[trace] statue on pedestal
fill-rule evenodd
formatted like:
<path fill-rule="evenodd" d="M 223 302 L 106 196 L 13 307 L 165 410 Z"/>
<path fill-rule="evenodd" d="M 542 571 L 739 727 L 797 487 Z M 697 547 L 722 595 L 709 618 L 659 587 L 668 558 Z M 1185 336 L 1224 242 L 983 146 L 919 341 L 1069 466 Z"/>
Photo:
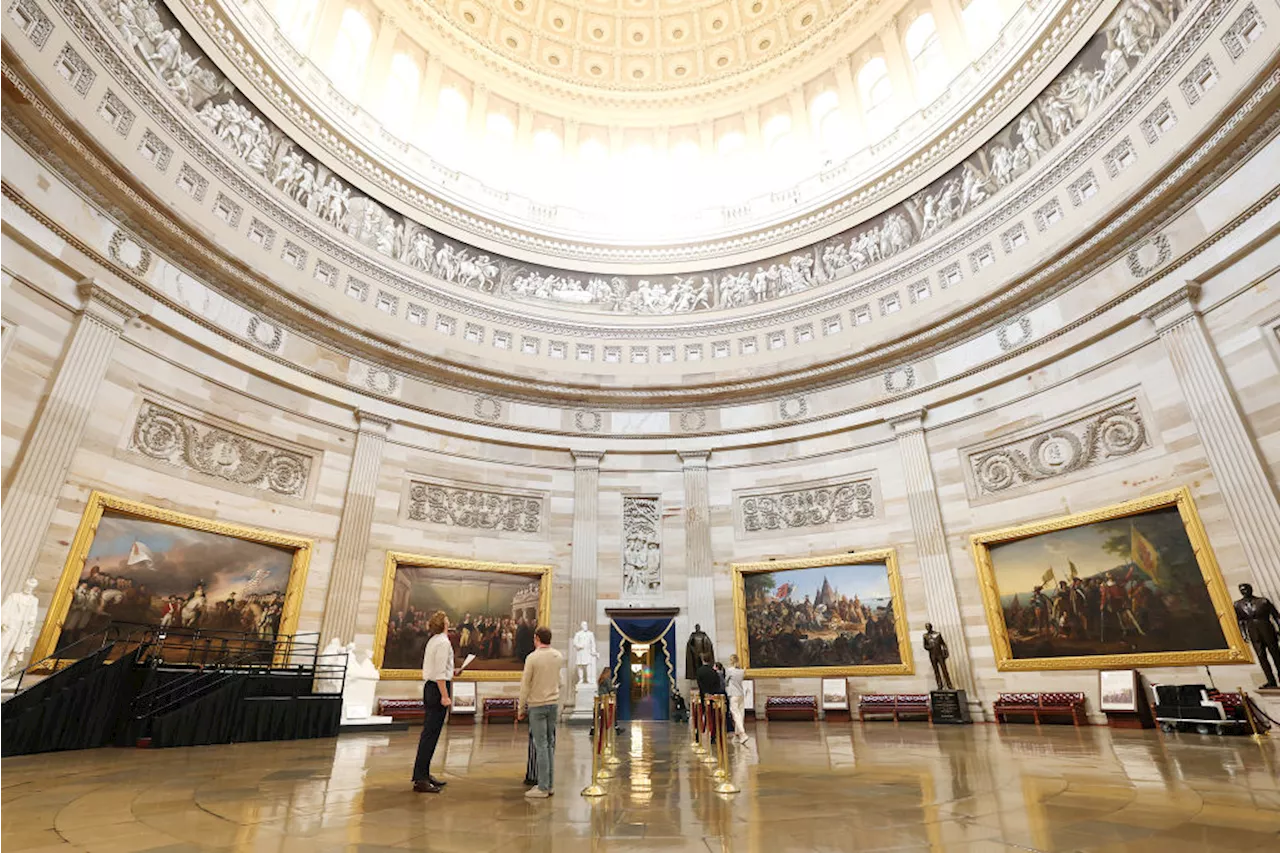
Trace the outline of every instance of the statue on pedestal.
<path fill-rule="evenodd" d="M 334 637 L 330 641 L 318 655 L 316 663 L 316 677 L 314 685 L 314 693 L 336 694 L 343 692 L 342 666 L 348 663 L 346 651 L 339 638 Z"/>
<path fill-rule="evenodd" d="M 354 651 L 354 642 L 348 646 L 348 660 L 345 685 L 343 690 L 342 715 L 343 720 L 362 720 L 371 716 L 380 675 L 378 668 L 373 663 L 371 650 L 365 651 L 363 660 L 358 660 Z"/>
<path fill-rule="evenodd" d="M 580 630 L 573 636 L 572 643 L 575 652 L 574 661 L 576 669 L 576 685 L 594 685 L 595 680 L 596 662 L 598 655 L 595 636 L 588 628 L 588 623 L 584 621 L 580 623 Z"/>
<path fill-rule="evenodd" d="M 38 610 L 38 600 L 34 592 L 39 582 L 34 578 L 28 578 L 24 585 L 24 590 L 10 594 L 0 608 L 0 679 L 6 679 L 26 666 L 28 654 L 34 634 Z"/>
<path fill-rule="evenodd" d="M 926 623 L 923 638 L 923 645 L 929 656 L 938 690 L 954 690 L 947 666 L 949 651 L 945 640 L 940 633 L 936 631 L 931 623 Z"/>
<path fill-rule="evenodd" d="M 1243 635 L 1252 645 L 1265 677 L 1264 688 L 1277 688 L 1276 671 L 1272 666 L 1272 660 L 1280 669 L 1280 613 L 1269 599 L 1253 595 L 1252 584 L 1242 583 L 1238 588 L 1242 596 L 1234 605 L 1237 620 Z"/>
<path fill-rule="evenodd" d="M 710 638 L 701 628 L 700 624 L 695 624 L 694 630 L 688 638 L 686 650 L 686 678 L 692 680 L 696 679 L 696 673 L 704 657 L 714 661 L 715 657 L 713 644 Z"/>

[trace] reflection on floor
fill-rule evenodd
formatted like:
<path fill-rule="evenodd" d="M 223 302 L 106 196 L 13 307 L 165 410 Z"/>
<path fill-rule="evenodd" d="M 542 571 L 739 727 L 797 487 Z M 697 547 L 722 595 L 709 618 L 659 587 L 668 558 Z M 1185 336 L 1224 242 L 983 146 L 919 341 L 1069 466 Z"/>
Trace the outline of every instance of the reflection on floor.
<path fill-rule="evenodd" d="M 236 745 L 150 751 L 101 750 L 7 759 L 3 764 L 2 850 L 180 853 L 184 851 L 350 851 L 354 853 L 411 849 L 442 853 L 616 851 L 748 852 L 890 850 L 965 851 L 1280 851 L 1280 749 L 1241 738 L 1035 726 L 931 728 L 924 724 L 781 724 L 755 726 L 749 746 L 733 748 L 733 775 L 743 791 L 733 797 L 710 793 L 710 770 L 691 756 L 683 727 L 636 723 L 618 740 L 622 763 L 606 797 L 592 803 L 578 795 L 588 781 L 590 754 L 584 731 L 565 728 L 559 739 L 556 795 L 548 801 L 526 802 L 521 782 L 526 758 L 526 730 L 504 725 L 450 728 L 436 771 L 451 783 L 442 795 L 414 795 L 408 784 L 417 731 L 319 741 Z"/>

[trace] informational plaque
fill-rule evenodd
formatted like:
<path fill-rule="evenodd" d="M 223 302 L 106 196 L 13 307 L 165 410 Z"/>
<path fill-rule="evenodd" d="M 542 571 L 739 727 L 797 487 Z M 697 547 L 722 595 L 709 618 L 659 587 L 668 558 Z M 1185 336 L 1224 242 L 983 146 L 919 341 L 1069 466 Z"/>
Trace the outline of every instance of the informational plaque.
<path fill-rule="evenodd" d="M 966 724 L 971 723 L 971 719 L 965 691 L 961 690 L 948 690 L 930 692 L 930 719 L 933 724 Z"/>

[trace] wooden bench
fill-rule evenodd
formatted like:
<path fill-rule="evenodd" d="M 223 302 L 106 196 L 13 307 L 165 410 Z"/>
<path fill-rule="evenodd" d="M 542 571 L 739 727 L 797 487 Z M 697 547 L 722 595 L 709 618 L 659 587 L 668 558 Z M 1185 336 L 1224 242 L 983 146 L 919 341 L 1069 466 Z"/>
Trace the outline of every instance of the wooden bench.
<path fill-rule="evenodd" d="M 424 718 L 424 707 L 421 699 L 402 699 L 380 698 L 377 703 L 378 715 L 389 716 L 398 722 L 414 722 L 421 723 Z"/>
<path fill-rule="evenodd" d="M 927 694 L 910 693 L 912 694 L 865 694 L 860 697 L 858 708 L 860 721 L 865 721 L 870 717 L 874 719 L 890 719 L 896 722 L 909 718 L 918 718 L 927 719 L 929 715 L 929 698 Z"/>
<path fill-rule="evenodd" d="M 515 720 L 517 712 L 517 699 L 513 697 L 491 697 L 483 699 L 482 712 L 483 722 L 487 723 L 493 718 L 498 718 Z"/>
<path fill-rule="evenodd" d="M 1006 723 L 1010 715 L 1025 716 L 1030 715 L 1038 726 L 1045 718 L 1057 718 L 1068 717 L 1074 726 L 1088 725 L 1085 709 L 1085 694 L 1081 692 L 1001 692 L 993 706 L 997 722 Z"/>
<path fill-rule="evenodd" d="M 811 720 L 816 721 L 818 717 L 818 697 L 810 695 L 808 696 L 770 696 L 766 698 L 765 711 L 765 720 L 770 721 L 793 720 Z"/>

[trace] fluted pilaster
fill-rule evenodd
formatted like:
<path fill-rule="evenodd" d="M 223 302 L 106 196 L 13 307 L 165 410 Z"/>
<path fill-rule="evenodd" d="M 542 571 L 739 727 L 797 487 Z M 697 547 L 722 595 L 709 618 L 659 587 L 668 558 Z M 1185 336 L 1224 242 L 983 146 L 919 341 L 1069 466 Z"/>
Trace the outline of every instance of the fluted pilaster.
<path fill-rule="evenodd" d="M 90 279 L 79 285 L 84 305 L 46 401 L 24 449 L 5 501 L 2 532 L 3 596 L 15 592 L 33 570 L 74 455 L 81 441 L 114 349 L 127 321 L 138 314 L 134 309 Z"/>
<path fill-rule="evenodd" d="M 950 673 L 957 688 L 965 690 L 973 713 L 980 714 L 969 658 L 961 613 L 929 454 L 923 426 L 924 411 L 917 411 L 891 420 L 901 457 L 909 509 L 924 588 L 929 621 L 944 635 L 950 652 Z"/>
<path fill-rule="evenodd" d="M 573 451 L 574 467 L 574 509 L 571 569 L 570 616 L 570 634 L 576 631 L 579 622 L 586 622 L 590 631 L 596 628 L 597 599 L 599 504 L 599 468 L 603 453 L 592 451 Z"/>
<path fill-rule="evenodd" d="M 718 646 L 716 626 L 713 563 L 711 543 L 708 467 L 709 451 L 692 451 L 679 453 L 683 466 L 683 479 L 685 498 L 686 567 L 688 586 L 688 613 L 690 625 L 699 624 Z"/>
<path fill-rule="evenodd" d="M 1225 504 L 1261 593 L 1275 599 L 1280 596 L 1280 503 L 1207 332 L 1196 304 L 1199 288 L 1189 283 L 1144 313 L 1154 323 L 1168 355 Z"/>
<path fill-rule="evenodd" d="M 364 412 L 357 412 L 358 428 L 336 541 L 325 606 L 321 637 L 324 642 L 336 637 L 345 643 L 352 640 L 356 632 L 361 588 L 367 559 L 381 463 L 390 421 Z"/>

